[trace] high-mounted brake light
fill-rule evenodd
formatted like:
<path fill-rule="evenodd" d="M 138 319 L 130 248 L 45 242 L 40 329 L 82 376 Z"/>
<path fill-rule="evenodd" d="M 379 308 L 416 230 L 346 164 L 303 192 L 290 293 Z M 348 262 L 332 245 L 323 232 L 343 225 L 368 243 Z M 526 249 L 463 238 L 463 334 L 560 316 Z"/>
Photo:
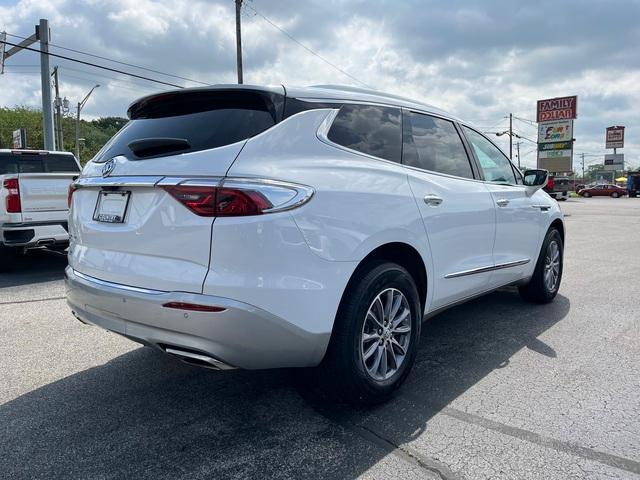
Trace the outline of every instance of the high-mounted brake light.
<path fill-rule="evenodd" d="M 214 185 L 190 184 L 188 181 L 177 185 L 163 185 L 162 188 L 196 215 L 208 217 L 226 217 L 259 215 L 293 208 L 301 205 L 311 198 L 313 190 L 308 187 L 281 182 L 253 180 L 245 181 L 231 179 L 226 181 L 221 185 Z"/>
<path fill-rule="evenodd" d="M 6 204 L 6 209 L 7 213 L 21 213 L 21 203 L 20 196 L 19 183 L 18 178 L 9 178 L 4 180 L 3 185 L 4 188 L 7 189 Z"/>

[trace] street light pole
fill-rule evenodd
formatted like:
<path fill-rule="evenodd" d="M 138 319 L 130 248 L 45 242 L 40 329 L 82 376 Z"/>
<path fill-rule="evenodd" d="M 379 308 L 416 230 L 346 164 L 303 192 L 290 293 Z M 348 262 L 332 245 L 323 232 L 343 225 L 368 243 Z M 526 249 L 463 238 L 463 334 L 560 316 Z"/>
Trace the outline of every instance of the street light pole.
<path fill-rule="evenodd" d="M 82 109 L 95 88 L 97 88 L 101 85 L 97 84 L 92 88 L 82 101 L 77 103 L 77 113 L 75 135 L 75 153 L 76 159 L 80 162 L 79 142 L 80 132 L 80 114 Z"/>
<path fill-rule="evenodd" d="M 241 14 L 242 0 L 235 0 L 236 24 L 236 39 L 237 61 L 237 68 L 238 84 L 242 84 L 243 82 L 242 50 L 241 41 Z"/>

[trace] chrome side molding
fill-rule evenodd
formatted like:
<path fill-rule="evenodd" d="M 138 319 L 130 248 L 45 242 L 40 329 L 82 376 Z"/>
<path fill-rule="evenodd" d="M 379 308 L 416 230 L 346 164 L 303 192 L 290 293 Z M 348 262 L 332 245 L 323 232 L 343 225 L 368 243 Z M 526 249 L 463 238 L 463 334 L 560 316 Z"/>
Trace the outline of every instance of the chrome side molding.
<path fill-rule="evenodd" d="M 455 278 L 470 275 L 482 273 L 513 267 L 523 265 L 529 263 L 531 259 L 523 259 L 519 260 L 510 262 L 502 263 L 490 266 L 476 268 L 448 274 L 443 278 Z"/>

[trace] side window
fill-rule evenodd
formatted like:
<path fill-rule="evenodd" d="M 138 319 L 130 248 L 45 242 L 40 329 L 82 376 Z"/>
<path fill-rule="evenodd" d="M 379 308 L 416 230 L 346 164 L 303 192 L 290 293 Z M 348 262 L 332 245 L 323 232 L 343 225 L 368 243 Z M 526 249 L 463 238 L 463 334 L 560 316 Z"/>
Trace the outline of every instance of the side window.
<path fill-rule="evenodd" d="M 453 123 L 449 121 L 423 114 L 405 111 L 404 115 L 403 156 L 403 164 L 431 171 L 467 178 L 473 178 L 472 168 L 460 137 Z"/>
<path fill-rule="evenodd" d="M 402 135 L 400 110 L 396 108 L 365 105 L 348 105 L 344 104 L 340 109 L 328 133 L 328 139 L 333 142 L 360 152 L 395 162 L 400 162 L 402 141 Z"/>
<path fill-rule="evenodd" d="M 475 153 L 484 174 L 485 180 L 492 182 L 511 184 L 516 184 L 516 179 L 510 162 L 506 156 L 495 146 L 488 140 L 480 134 L 468 128 L 463 126 L 464 132 Z"/>

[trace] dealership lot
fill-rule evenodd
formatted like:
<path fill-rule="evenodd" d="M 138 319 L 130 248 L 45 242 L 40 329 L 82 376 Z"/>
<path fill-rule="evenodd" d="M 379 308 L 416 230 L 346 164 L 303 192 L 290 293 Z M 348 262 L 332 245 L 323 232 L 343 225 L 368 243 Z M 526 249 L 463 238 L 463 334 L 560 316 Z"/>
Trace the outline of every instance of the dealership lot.
<path fill-rule="evenodd" d="M 397 397 L 388 404 L 369 410 L 337 407 L 295 386 L 288 371 L 247 371 L 215 372 L 189 367 L 115 335 L 78 323 L 65 305 L 63 280 L 64 255 L 36 251 L 20 262 L 17 272 L 0 276 L 0 470 L 3 478 L 390 478 L 498 479 L 529 478 L 640 478 L 640 199 L 593 198 L 564 201 L 567 231 L 564 280 L 555 303 L 538 307 L 523 302 L 514 289 L 506 289 L 447 311 L 425 323 L 415 369 Z"/>

